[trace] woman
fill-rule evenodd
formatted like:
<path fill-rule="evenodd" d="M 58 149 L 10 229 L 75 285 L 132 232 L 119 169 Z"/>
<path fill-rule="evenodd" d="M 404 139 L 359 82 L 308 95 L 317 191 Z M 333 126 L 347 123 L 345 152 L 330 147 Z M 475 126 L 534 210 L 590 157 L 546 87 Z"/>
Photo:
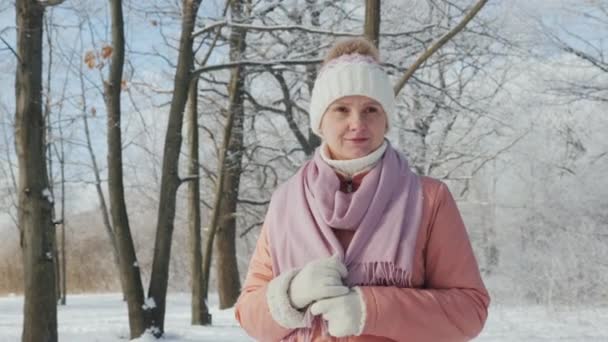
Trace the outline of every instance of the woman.
<path fill-rule="evenodd" d="M 318 76 L 311 96 L 310 113 L 311 128 L 323 141 L 312 159 L 274 192 L 241 295 L 236 306 L 236 318 L 249 335 L 260 341 L 410 341 L 415 342 L 468 341 L 480 333 L 486 319 L 489 296 L 482 282 L 466 230 L 454 200 L 445 185 L 439 181 L 412 173 L 407 162 L 384 137 L 395 109 L 395 97 L 388 78 L 379 65 L 378 50 L 369 42 L 361 37 L 338 42 L 330 51 Z"/>

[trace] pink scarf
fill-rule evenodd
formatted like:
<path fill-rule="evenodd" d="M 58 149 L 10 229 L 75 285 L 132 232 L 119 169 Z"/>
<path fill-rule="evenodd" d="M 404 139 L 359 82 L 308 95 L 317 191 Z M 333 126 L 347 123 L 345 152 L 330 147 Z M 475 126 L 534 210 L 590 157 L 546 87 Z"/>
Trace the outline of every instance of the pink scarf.
<path fill-rule="evenodd" d="M 407 161 L 389 144 L 382 158 L 363 179 L 356 192 L 346 193 L 340 191 L 340 181 L 334 170 L 322 160 L 318 149 L 312 160 L 305 163 L 298 172 L 274 192 L 266 218 L 266 223 L 269 230 L 270 250 L 275 276 L 292 269 L 300 268 L 309 262 L 320 258 L 338 254 L 350 273 L 345 281 L 348 286 L 375 285 L 410 287 L 413 257 L 422 211 L 422 193 L 419 177 L 409 169 Z M 355 230 L 353 238 L 345 251 L 332 229 Z"/>

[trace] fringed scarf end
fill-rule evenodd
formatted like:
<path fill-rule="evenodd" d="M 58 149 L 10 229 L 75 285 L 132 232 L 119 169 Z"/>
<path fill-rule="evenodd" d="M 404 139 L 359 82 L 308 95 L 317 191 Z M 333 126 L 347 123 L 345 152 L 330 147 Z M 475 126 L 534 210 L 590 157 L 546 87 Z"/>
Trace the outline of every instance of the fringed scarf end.
<path fill-rule="evenodd" d="M 398 267 L 395 263 L 378 261 L 377 262 L 358 263 L 349 267 L 349 275 L 347 279 L 349 286 L 393 286 L 401 288 L 405 288 L 412 287 L 412 279 L 411 271 L 409 270 Z"/>

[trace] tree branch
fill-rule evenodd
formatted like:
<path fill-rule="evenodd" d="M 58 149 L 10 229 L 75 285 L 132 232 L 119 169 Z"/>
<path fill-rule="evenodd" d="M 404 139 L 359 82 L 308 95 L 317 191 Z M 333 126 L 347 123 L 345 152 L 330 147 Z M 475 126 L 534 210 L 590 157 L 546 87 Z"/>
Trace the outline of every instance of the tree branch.
<path fill-rule="evenodd" d="M 238 28 L 253 31 L 269 32 L 276 31 L 297 31 L 320 34 L 338 36 L 348 36 L 355 37 L 361 35 L 357 33 L 347 32 L 340 32 L 317 29 L 301 25 L 284 25 L 262 26 L 224 21 L 213 23 L 206 27 L 193 33 L 193 37 L 195 37 L 208 32 L 214 29 L 223 27 Z"/>
<path fill-rule="evenodd" d="M 464 29 L 465 26 L 471 21 L 487 2 L 489 0 L 479 0 L 476 4 L 462 20 L 461 22 L 445 35 L 442 37 L 435 43 L 416 60 L 413 65 L 409 67 L 407 71 L 397 83 L 394 88 L 395 95 L 399 95 L 398 94 L 417 69 L 431 56 L 457 34 Z"/>
<path fill-rule="evenodd" d="M 237 201 L 242 204 L 246 204 L 259 206 L 268 205 L 270 202 L 270 200 L 262 201 L 256 201 L 247 199 L 243 199 L 239 198 Z"/>
<path fill-rule="evenodd" d="M 282 65 L 286 66 L 289 65 L 310 65 L 319 64 L 323 61 L 320 59 L 310 59 L 306 60 L 280 60 L 264 62 L 265 61 L 246 61 L 248 60 L 231 62 L 227 63 L 208 66 L 204 66 L 192 72 L 192 77 L 196 77 L 203 73 L 211 71 L 215 71 L 225 69 L 229 69 L 241 66 L 253 66 L 276 67 Z"/>
<path fill-rule="evenodd" d="M 242 238 L 252 230 L 255 228 L 263 225 L 263 222 L 256 222 L 245 229 L 239 236 L 239 238 Z"/>
<path fill-rule="evenodd" d="M 10 44 L 1 36 L 0 35 L 0 39 L 15 56 L 21 65 L 23 63 L 20 57 Z"/>
<path fill-rule="evenodd" d="M 300 130 L 297 124 L 294 119 L 293 112 L 293 107 L 291 101 L 291 97 L 289 89 L 285 80 L 281 72 L 272 72 L 273 75 L 279 83 L 284 99 L 285 110 L 284 115 L 292 132 L 293 132 L 298 141 L 307 155 L 311 155 L 314 150 L 311 147 L 308 141 L 304 135 Z"/>
<path fill-rule="evenodd" d="M 65 1 L 63 0 L 39 0 L 38 3 L 41 6 L 45 7 L 49 7 L 59 5 L 63 3 Z"/>
<path fill-rule="evenodd" d="M 179 184 L 184 183 L 196 180 L 200 178 L 200 176 L 198 175 L 189 175 L 187 176 L 181 177 L 179 181 L 181 183 Z"/>

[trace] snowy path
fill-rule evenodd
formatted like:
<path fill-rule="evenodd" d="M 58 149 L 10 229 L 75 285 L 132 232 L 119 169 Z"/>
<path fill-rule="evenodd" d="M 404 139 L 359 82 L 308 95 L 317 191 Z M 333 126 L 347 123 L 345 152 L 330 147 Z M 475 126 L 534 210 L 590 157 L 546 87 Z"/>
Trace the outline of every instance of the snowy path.
<path fill-rule="evenodd" d="M 608 307 L 603 309 L 586 309 L 582 310 L 560 309 L 549 311 L 541 307 L 509 308 L 494 306 L 484 332 L 476 341 L 487 342 L 508 342 L 515 341 L 538 342 L 560 341 L 577 342 L 608 342 Z M 128 329 L 126 321 L 126 306 L 122 303 L 118 294 L 97 294 L 93 295 L 74 295 L 68 297 L 68 306 L 59 307 L 59 337 L 61 342 L 109 342 L 126 341 L 128 337 Z M 211 301 L 214 327 L 194 327 L 189 324 L 190 318 L 189 294 L 171 294 L 168 299 L 165 341 L 178 342 L 240 342 L 251 341 L 237 325 L 233 317 L 233 310 L 217 310 L 217 297 L 213 297 Z M 22 297 L 0 297 L 0 342 L 16 342 L 20 340 L 21 323 Z M 147 342 L 155 339 L 145 337 L 137 340 Z"/>

